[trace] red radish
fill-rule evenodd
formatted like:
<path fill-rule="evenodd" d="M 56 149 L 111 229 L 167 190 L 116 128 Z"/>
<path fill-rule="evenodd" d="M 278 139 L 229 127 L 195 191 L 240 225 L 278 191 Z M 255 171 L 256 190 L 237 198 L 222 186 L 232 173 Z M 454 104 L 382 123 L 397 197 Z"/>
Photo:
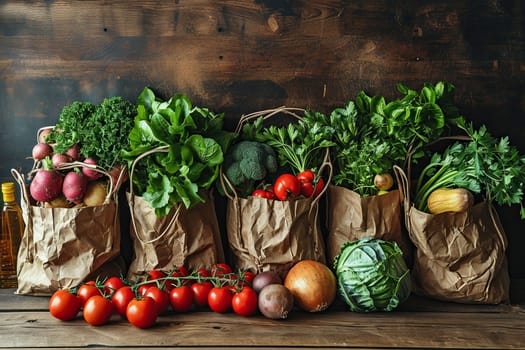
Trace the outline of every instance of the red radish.
<path fill-rule="evenodd" d="M 37 143 L 32 149 L 32 155 L 33 159 L 37 160 L 41 160 L 48 156 L 49 156 L 53 153 L 53 149 L 52 148 L 49 144 L 43 143 Z"/>
<path fill-rule="evenodd" d="M 51 127 L 46 129 L 43 129 L 38 135 L 38 142 L 41 143 L 46 143 L 46 139 L 47 135 L 49 135 L 52 131 Z"/>
<path fill-rule="evenodd" d="M 67 163 L 71 160 L 70 159 L 67 155 L 63 154 L 56 153 L 52 155 L 52 163 L 54 168 L 59 168 L 63 163 Z"/>
<path fill-rule="evenodd" d="M 83 176 L 82 172 L 73 170 L 73 171 L 68 172 L 64 178 L 62 186 L 62 191 L 65 197 L 70 201 L 77 204 L 81 203 L 87 187 L 87 177 Z"/>
<path fill-rule="evenodd" d="M 80 152 L 80 148 L 78 144 L 75 144 L 67 150 L 66 150 L 65 154 L 75 161 L 79 160 Z"/>
<path fill-rule="evenodd" d="M 88 167 L 82 167 L 82 172 L 88 179 L 89 180 L 95 180 L 99 178 L 101 174 L 101 173 L 96 170 L 93 169 Z M 95 159 L 88 157 L 90 158 L 86 158 L 83 162 L 87 164 L 93 165 L 97 165 L 97 161 Z"/>
<path fill-rule="evenodd" d="M 113 186 L 117 186 L 117 183 L 120 177 L 120 185 L 128 180 L 128 176 L 127 169 L 122 165 L 115 165 L 109 172 L 113 182 Z"/>
<path fill-rule="evenodd" d="M 30 184 L 30 193 L 33 199 L 37 201 L 48 202 L 56 198 L 61 194 L 62 188 L 62 184 L 63 180 L 61 175 L 57 172 L 49 169 L 41 168 L 36 173 Z"/>

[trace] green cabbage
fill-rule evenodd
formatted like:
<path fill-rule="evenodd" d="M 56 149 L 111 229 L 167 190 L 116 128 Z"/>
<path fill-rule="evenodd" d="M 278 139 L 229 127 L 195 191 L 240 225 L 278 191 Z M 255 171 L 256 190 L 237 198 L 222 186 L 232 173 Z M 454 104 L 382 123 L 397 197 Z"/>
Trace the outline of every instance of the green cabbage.
<path fill-rule="evenodd" d="M 342 248 L 340 253 L 335 260 L 334 267 L 337 278 L 339 294 L 349 306 L 352 311 L 364 312 L 375 311 L 390 311 L 394 309 L 409 297 L 411 290 L 410 272 L 404 260 L 402 251 L 395 242 L 389 242 L 374 238 L 364 238 L 346 243 Z"/>

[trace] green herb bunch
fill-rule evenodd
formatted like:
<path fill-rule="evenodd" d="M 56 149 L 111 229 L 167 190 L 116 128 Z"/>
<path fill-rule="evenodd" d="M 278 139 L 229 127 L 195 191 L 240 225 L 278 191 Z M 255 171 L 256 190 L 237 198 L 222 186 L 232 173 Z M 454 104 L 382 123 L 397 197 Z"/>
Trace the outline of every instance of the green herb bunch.
<path fill-rule="evenodd" d="M 260 117 L 253 122 L 244 125 L 241 136 L 243 139 L 254 140 L 264 143 L 272 147 L 276 151 L 279 161 L 279 165 L 297 174 L 305 170 L 318 170 L 325 158 L 326 150 L 335 145 L 332 139 L 335 131 L 329 124 L 326 116 L 319 112 L 311 110 L 304 110 L 304 115 L 299 117 L 285 126 L 272 125 L 266 126 L 263 125 L 264 117 Z"/>
<path fill-rule="evenodd" d="M 456 141 L 441 153 L 434 153 L 427 164 L 420 173 L 415 189 L 414 204 L 419 210 L 427 211 L 427 199 L 431 192 L 439 188 L 465 188 L 475 193 L 482 194 L 488 202 L 495 202 L 500 205 L 507 205 L 520 204 L 520 218 L 525 219 L 525 210 L 523 206 L 523 188 L 525 184 L 525 156 L 520 154 L 516 147 L 511 145 L 508 137 L 497 138 L 490 134 L 484 124 L 478 129 L 474 128 L 472 123 L 461 122 L 458 126 L 466 132 L 471 141 L 465 142 Z"/>
<path fill-rule="evenodd" d="M 57 122 L 51 133 L 47 136 L 46 141 L 54 144 L 54 153 L 64 153 L 70 148 L 76 145 L 80 146 L 80 154 L 85 158 L 91 157 L 95 159 L 100 167 L 109 170 L 115 165 L 125 163 L 121 157 L 121 151 L 127 146 L 129 133 L 133 127 L 135 114 L 137 110 L 135 105 L 119 96 L 104 99 L 100 105 L 87 102 L 76 101 L 62 109 Z"/>
<path fill-rule="evenodd" d="M 334 139 L 336 146 L 332 148 L 332 158 L 335 168 L 333 180 L 334 184 L 351 189 L 363 196 L 375 195 L 377 191 L 372 180 L 376 174 L 391 173 L 393 165 L 406 166 L 407 155 L 411 154 L 412 161 L 416 162 L 426 154 L 426 150 L 422 147 L 448 132 L 463 119 L 453 103 L 454 86 L 448 83 L 440 82 L 434 85 L 426 83 L 419 93 L 401 84 L 396 85 L 403 97 L 387 102 L 383 96 L 368 96 L 363 90 L 357 95 L 355 101 L 349 101 L 345 107 L 335 109 L 330 113 L 329 124 L 335 131 Z"/>
<path fill-rule="evenodd" d="M 205 200 L 199 191 L 209 189 L 218 177 L 220 166 L 223 162 L 225 152 L 234 138 L 234 134 L 223 129 L 224 114 L 217 114 L 206 108 L 193 106 L 190 100 L 185 95 L 177 94 L 165 101 L 156 96 L 150 88 L 146 87 L 137 98 L 138 111 L 133 128 L 129 134 L 129 143 L 121 155 L 128 161 L 128 170 L 135 164 L 131 178 L 135 193 L 148 201 L 158 217 L 167 215 L 174 206 L 181 203 L 187 208 Z M 153 152 L 145 156 L 148 152 Z"/>

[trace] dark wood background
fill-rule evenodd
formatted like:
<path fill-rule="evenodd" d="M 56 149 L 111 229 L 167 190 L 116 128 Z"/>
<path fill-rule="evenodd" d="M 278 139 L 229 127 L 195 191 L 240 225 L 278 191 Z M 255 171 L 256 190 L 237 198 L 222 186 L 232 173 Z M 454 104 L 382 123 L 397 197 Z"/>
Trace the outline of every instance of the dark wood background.
<path fill-rule="evenodd" d="M 525 4 L 519 0 L 486 0 L 424 1 L 406 0 L 310 1 L 276 0 L 234 1 L 197 0 L 185 1 L 117 1 L 0 1 L 0 181 L 11 180 L 10 168 L 26 170 L 32 165 L 27 158 L 35 141 L 37 128 L 55 123 L 62 107 L 77 100 L 99 103 L 105 97 L 119 95 L 134 101 L 144 86 L 149 86 L 166 98 L 177 92 L 184 93 L 195 103 L 226 114 L 229 126 L 233 127 L 241 114 L 282 105 L 311 108 L 327 113 L 351 99 L 361 90 L 391 98 L 396 96 L 395 83 L 402 82 L 417 90 L 425 82 L 448 81 L 456 86 L 456 101 L 464 116 L 478 124 L 485 124 L 495 136 L 509 136 L 512 143 L 525 153 L 524 28 Z M 525 259 L 522 251 L 525 244 L 525 222 L 520 220 L 517 206 L 498 209 L 509 239 L 510 272 L 512 277 L 525 278 Z"/>

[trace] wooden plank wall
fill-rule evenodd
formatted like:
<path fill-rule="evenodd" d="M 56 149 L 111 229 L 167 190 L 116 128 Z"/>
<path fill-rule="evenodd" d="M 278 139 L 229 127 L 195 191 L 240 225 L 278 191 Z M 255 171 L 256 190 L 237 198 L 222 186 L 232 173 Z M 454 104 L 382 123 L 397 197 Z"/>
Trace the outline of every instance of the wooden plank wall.
<path fill-rule="evenodd" d="M 27 160 L 38 128 L 54 124 L 62 107 L 76 100 L 99 102 L 105 97 L 119 95 L 134 101 L 145 85 L 150 86 L 166 98 L 177 92 L 184 93 L 196 104 L 226 113 L 231 128 L 241 114 L 282 105 L 311 108 L 327 113 L 351 99 L 361 90 L 391 98 L 396 96 L 395 83 L 402 82 L 417 90 L 425 82 L 448 81 L 456 86 L 457 103 L 464 115 L 477 124 L 486 124 L 497 137 L 506 135 L 525 153 L 525 128 L 522 123 L 525 115 L 524 17 L 525 5 L 519 0 L 436 1 L 394 0 L 319 1 L 293 0 L 217 1 L 213 0 L 139 1 L 116 0 L 96 1 L 33 1 L 1 0 L 0 6 L 0 180 L 10 180 L 9 168 L 27 170 L 31 163 Z M 524 224 L 519 218 L 518 208 L 498 208 L 508 236 L 511 277 L 525 277 L 525 266 L 521 247 L 525 245 Z"/>

